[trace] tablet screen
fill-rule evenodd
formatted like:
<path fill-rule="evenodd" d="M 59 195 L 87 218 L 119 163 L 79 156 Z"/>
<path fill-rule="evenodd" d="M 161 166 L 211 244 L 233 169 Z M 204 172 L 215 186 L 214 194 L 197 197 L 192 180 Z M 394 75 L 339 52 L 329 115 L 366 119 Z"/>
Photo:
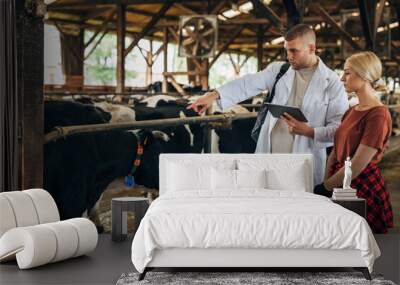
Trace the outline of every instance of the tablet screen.
<path fill-rule="evenodd" d="M 297 120 L 303 122 L 308 122 L 307 118 L 304 115 L 300 109 L 301 108 L 296 107 L 267 103 L 266 104 L 268 107 L 268 109 L 274 117 L 279 118 L 286 112 Z"/>

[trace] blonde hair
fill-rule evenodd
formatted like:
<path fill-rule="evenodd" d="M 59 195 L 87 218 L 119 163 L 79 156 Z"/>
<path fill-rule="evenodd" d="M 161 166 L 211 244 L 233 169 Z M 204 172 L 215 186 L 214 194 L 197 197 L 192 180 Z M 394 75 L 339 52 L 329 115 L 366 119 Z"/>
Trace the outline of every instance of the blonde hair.
<path fill-rule="evenodd" d="M 368 51 L 363 52 L 359 52 L 354 54 L 349 57 L 346 61 L 352 69 L 355 72 L 362 78 L 367 81 L 371 83 L 372 87 L 376 90 L 380 91 L 387 88 L 384 82 L 381 78 L 382 72 L 382 64 L 380 60 L 375 53 Z"/>

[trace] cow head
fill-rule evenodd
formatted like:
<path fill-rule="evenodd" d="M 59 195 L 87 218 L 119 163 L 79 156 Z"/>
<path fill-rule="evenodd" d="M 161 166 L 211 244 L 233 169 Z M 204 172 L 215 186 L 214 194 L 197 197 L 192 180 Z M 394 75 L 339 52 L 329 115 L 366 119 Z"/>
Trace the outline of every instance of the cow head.
<path fill-rule="evenodd" d="M 155 134 L 147 130 L 143 130 L 137 133 L 138 142 L 143 146 L 143 152 L 140 165 L 136 171 L 134 175 L 137 184 L 145 186 L 145 187 L 158 189 L 159 185 L 159 155 L 164 152 L 167 143 L 164 137 L 159 136 L 160 131 Z"/>

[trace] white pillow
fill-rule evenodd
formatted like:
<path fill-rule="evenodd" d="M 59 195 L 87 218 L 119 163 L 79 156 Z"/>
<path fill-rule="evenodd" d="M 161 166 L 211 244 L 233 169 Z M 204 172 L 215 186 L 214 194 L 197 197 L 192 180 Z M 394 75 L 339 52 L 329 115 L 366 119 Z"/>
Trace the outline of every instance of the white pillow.
<path fill-rule="evenodd" d="M 223 190 L 232 191 L 244 188 L 267 188 L 267 183 L 266 170 L 238 170 L 220 169 L 212 168 L 211 173 L 211 181 L 213 190 Z"/>
<path fill-rule="evenodd" d="M 226 169 L 217 169 L 213 167 L 212 169 L 211 167 L 211 188 L 214 190 L 222 189 L 230 191 L 235 190 L 236 190 L 236 170 Z"/>
<path fill-rule="evenodd" d="M 307 185 L 305 174 L 303 170 L 299 167 L 300 168 L 294 168 L 290 170 L 290 175 L 280 170 L 272 169 L 267 172 L 268 188 L 274 190 L 299 191 L 307 192 L 306 184 Z"/>
<path fill-rule="evenodd" d="M 264 168 L 263 170 L 236 170 L 236 174 L 237 188 L 267 188 L 267 172 Z"/>
<path fill-rule="evenodd" d="M 305 191 L 308 189 L 311 182 L 309 178 L 309 168 L 304 160 L 284 159 L 279 160 L 251 159 L 238 159 L 238 170 L 256 170 L 265 169 L 266 171 L 267 188 L 273 190 Z"/>
<path fill-rule="evenodd" d="M 212 165 L 208 165 L 203 162 L 201 163 L 197 162 L 191 162 L 187 160 L 182 160 L 184 161 L 169 162 L 167 166 L 168 168 L 167 187 L 168 191 L 175 191 L 198 190 L 211 190 L 211 168 L 222 169 L 229 169 L 233 170 L 235 167 L 235 160 L 222 160 L 214 161 Z"/>
<path fill-rule="evenodd" d="M 168 188 L 172 191 L 181 191 L 199 189 L 206 189 L 210 187 L 210 181 L 207 177 L 209 174 L 209 167 L 196 167 L 194 166 L 190 167 L 180 164 L 170 163 L 168 171 L 170 175 L 169 174 L 168 181 Z"/>

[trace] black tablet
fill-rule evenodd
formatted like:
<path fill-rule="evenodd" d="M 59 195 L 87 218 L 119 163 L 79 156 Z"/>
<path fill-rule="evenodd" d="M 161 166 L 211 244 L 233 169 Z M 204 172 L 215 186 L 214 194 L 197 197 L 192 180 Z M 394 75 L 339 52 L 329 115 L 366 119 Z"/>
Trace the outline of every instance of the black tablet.
<path fill-rule="evenodd" d="M 298 107 L 287 106 L 268 103 L 265 104 L 268 106 L 268 109 L 274 117 L 279 118 L 286 112 L 297 120 L 303 122 L 308 122 L 308 121 L 302 112 Z"/>

